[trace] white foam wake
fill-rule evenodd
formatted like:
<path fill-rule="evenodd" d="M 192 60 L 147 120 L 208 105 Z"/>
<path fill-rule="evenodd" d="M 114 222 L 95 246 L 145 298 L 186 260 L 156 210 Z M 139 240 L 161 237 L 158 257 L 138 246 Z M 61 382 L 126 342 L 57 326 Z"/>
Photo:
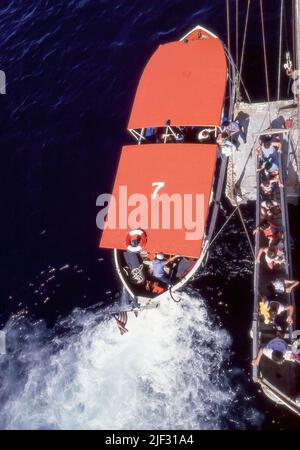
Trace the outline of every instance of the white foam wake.
<path fill-rule="evenodd" d="M 44 326 L 38 325 L 27 330 L 8 324 L 7 329 L 10 351 L 6 357 L 0 361 L 1 368 L 0 407 L 0 428 L 47 429 L 51 428 L 72 429 L 217 429 L 225 427 L 226 416 L 236 401 L 236 394 L 230 386 L 224 365 L 228 356 L 230 337 L 226 332 L 210 322 L 204 303 L 201 299 L 183 294 L 182 303 L 176 304 L 168 299 L 159 310 L 144 311 L 137 319 L 130 315 L 128 326 L 130 331 L 121 337 L 113 320 L 101 320 L 103 312 L 91 313 L 75 312 L 64 321 L 63 326 L 69 329 L 68 333 L 48 335 Z M 245 427 L 244 423 L 239 420 L 237 427 Z M 248 415 L 254 414 L 249 410 Z"/>

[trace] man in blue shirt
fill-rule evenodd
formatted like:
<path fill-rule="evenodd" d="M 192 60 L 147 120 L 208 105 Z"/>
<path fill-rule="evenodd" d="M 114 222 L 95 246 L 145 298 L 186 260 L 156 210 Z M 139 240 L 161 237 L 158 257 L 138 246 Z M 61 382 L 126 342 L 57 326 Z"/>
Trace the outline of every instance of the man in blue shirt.
<path fill-rule="evenodd" d="M 278 364 L 282 364 L 285 360 L 289 361 L 293 361 L 292 352 L 290 347 L 281 337 L 276 337 L 270 341 L 263 347 L 259 351 L 257 357 L 252 361 L 252 365 L 258 366 L 263 355 L 267 356 L 270 360 L 271 358 L 274 362 Z"/>
<path fill-rule="evenodd" d="M 153 271 L 153 276 L 160 281 L 168 285 L 172 284 L 171 283 L 171 280 L 169 276 L 168 277 L 164 269 L 166 265 L 167 265 L 178 257 L 177 255 L 172 257 L 171 257 L 165 261 L 164 258 L 165 258 L 163 253 L 158 253 L 153 261 L 152 265 Z"/>
<path fill-rule="evenodd" d="M 245 144 L 246 142 L 246 138 L 245 134 L 241 129 L 240 124 L 236 121 L 231 121 L 226 117 L 225 116 L 222 120 L 221 129 L 223 132 L 227 132 L 229 136 L 231 141 L 232 141 L 238 149 L 239 145 L 239 141 L 238 138 L 240 135 L 243 140 Z"/>
<path fill-rule="evenodd" d="M 262 135 L 259 141 L 259 145 L 256 150 L 256 155 L 261 157 L 264 162 L 268 161 L 277 166 L 277 170 L 278 169 L 279 163 L 278 153 L 282 153 L 282 145 L 279 138 L 275 138 L 274 139 L 272 135 Z"/>

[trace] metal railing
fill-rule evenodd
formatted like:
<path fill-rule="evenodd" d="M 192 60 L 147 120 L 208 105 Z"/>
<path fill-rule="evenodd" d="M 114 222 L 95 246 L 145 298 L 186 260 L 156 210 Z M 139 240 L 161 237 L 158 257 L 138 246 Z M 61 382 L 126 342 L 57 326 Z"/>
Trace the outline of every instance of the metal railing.
<path fill-rule="evenodd" d="M 280 187 L 280 199 L 282 219 L 282 224 L 284 235 L 284 248 L 286 263 L 285 267 L 287 278 L 291 280 L 292 278 L 292 264 L 291 249 L 290 240 L 289 223 L 288 206 L 286 197 L 285 184 L 286 179 L 285 178 L 285 172 L 283 166 L 283 160 L 282 153 L 279 153 L 279 174 L 280 180 L 284 187 Z M 288 295 L 289 304 L 295 307 L 294 293 L 293 292 Z M 290 340 L 292 337 L 292 333 L 293 329 L 290 325 L 289 327 Z"/>
<path fill-rule="evenodd" d="M 254 262 L 254 306 L 252 326 L 252 355 L 254 360 L 257 356 L 259 345 L 259 330 L 258 323 L 259 301 L 259 284 L 260 266 Z M 260 173 L 256 172 L 257 199 L 256 204 L 256 227 L 258 227 L 260 223 Z M 257 255 L 258 251 L 260 247 L 260 234 L 258 231 L 255 236 L 255 258 Z M 252 377 L 255 382 L 258 378 L 258 366 L 252 366 Z M 259 167 L 259 158 L 260 157 L 256 156 L 256 169 L 260 168 Z"/>

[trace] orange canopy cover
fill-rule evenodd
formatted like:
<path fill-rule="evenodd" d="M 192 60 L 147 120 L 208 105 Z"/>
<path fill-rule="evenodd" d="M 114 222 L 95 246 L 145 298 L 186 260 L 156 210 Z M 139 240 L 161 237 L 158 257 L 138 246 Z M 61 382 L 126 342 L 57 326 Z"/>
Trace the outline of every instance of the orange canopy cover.
<path fill-rule="evenodd" d="M 227 69 L 224 49 L 220 40 L 215 38 L 202 39 L 173 42 L 160 46 L 153 55 L 146 66 L 140 80 L 134 101 L 127 129 L 137 129 L 151 127 L 163 127 L 166 121 L 171 120 L 171 126 L 219 125 L 221 117 L 226 84 Z"/>
<path fill-rule="evenodd" d="M 119 229 L 120 222 L 119 207 L 124 207 L 124 200 L 119 197 L 119 188 L 126 185 L 128 198 L 133 194 L 143 194 L 147 200 L 148 207 L 149 227 L 144 229 L 147 235 L 147 242 L 144 251 L 161 252 L 168 254 L 177 254 L 189 257 L 199 258 L 201 254 L 203 236 L 194 240 L 187 240 L 187 230 L 182 219 L 183 227 L 175 230 L 173 220 L 171 217 L 171 229 L 151 229 L 150 212 L 151 201 L 154 191 L 153 182 L 163 183 L 163 187 L 159 190 L 158 195 L 165 194 L 171 196 L 178 193 L 183 200 L 185 194 L 192 194 L 193 198 L 198 194 L 203 194 L 203 207 L 201 211 L 202 217 L 195 217 L 196 209 L 195 202 L 193 202 L 193 220 L 206 222 L 209 203 L 215 168 L 217 145 L 193 144 L 149 144 L 145 145 L 125 146 L 122 150 L 113 190 L 113 195 L 116 201 L 117 209 L 117 216 L 116 229 L 104 229 L 99 246 L 105 248 L 111 248 L 126 249 L 126 238 L 129 228 Z M 131 212 L 136 206 L 127 206 L 126 218 Z"/>

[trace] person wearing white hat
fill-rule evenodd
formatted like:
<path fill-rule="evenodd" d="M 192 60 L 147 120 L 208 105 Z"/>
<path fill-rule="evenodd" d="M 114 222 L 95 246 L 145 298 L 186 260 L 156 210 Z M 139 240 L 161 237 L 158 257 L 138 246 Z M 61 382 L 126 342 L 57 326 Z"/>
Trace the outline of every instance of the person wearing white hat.
<path fill-rule="evenodd" d="M 152 264 L 153 270 L 153 276 L 160 281 L 168 285 L 172 284 L 171 283 L 171 279 L 167 275 L 164 269 L 166 265 L 167 265 L 178 257 L 178 255 L 173 256 L 166 260 L 165 259 L 164 261 L 165 257 L 163 253 L 157 253 L 155 259 L 154 259 Z"/>

